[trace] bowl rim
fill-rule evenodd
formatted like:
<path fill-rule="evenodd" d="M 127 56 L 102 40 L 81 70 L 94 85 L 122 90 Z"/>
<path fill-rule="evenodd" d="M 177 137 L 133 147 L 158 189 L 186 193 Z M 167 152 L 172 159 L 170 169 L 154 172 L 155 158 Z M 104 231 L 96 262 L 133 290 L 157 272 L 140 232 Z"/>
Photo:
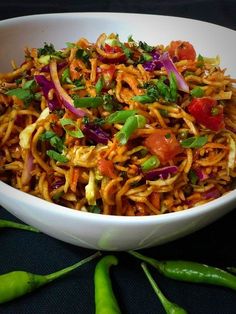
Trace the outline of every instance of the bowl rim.
<path fill-rule="evenodd" d="M 38 19 L 51 18 L 66 17 L 66 16 L 70 17 L 77 16 L 86 17 L 91 17 L 108 16 L 106 17 L 125 16 L 150 17 L 155 18 L 153 17 L 164 19 L 168 19 L 187 21 L 197 23 L 202 23 L 206 25 L 214 27 L 218 27 L 228 31 L 236 32 L 236 30 L 230 28 L 219 24 L 195 18 L 185 17 L 174 15 L 169 15 L 150 13 L 142 13 L 130 12 L 114 11 L 110 12 L 100 11 L 85 11 L 83 12 L 62 12 L 42 13 L 38 13 L 13 17 L 0 20 L 0 27 L 10 24 L 18 22 L 22 22 L 33 19 L 37 18 Z"/>

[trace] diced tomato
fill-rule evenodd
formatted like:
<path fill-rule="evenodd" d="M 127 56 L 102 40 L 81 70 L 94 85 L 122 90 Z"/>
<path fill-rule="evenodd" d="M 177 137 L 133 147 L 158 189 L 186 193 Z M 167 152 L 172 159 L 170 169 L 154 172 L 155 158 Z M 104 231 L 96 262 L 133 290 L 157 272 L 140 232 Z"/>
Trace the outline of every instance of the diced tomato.
<path fill-rule="evenodd" d="M 114 165 L 112 161 L 110 160 L 104 159 L 100 159 L 98 162 L 98 169 L 102 175 L 106 176 L 110 178 L 116 178 L 116 175 L 114 171 Z"/>
<path fill-rule="evenodd" d="M 116 69 L 114 64 L 111 64 L 108 68 L 104 68 L 101 70 L 101 74 L 103 77 L 105 86 L 103 87 L 108 88 L 109 88 L 110 85 L 113 80 L 113 79 L 115 72 Z"/>
<path fill-rule="evenodd" d="M 192 44 L 186 41 L 172 41 L 169 46 L 168 53 L 169 51 L 169 54 L 172 58 L 175 57 L 179 60 L 192 60 L 194 61 L 196 57 L 196 52 Z"/>
<path fill-rule="evenodd" d="M 105 52 L 108 53 L 114 53 L 123 52 L 122 48 L 118 46 L 110 46 L 109 44 L 105 44 L 104 49 Z"/>
<path fill-rule="evenodd" d="M 162 163 L 166 163 L 172 159 L 178 154 L 182 152 L 182 149 L 180 145 L 172 131 L 169 129 L 157 129 L 154 133 L 150 135 L 144 140 L 144 144 L 148 149 L 151 153 L 156 154 Z"/>
<path fill-rule="evenodd" d="M 202 98 L 194 98 L 188 106 L 187 108 L 189 113 L 195 118 L 197 123 L 201 124 L 207 128 L 213 131 L 218 131 L 223 128 L 225 127 L 224 120 L 223 107 L 220 105 L 218 105 L 217 101 L 211 98 L 204 97 Z"/>

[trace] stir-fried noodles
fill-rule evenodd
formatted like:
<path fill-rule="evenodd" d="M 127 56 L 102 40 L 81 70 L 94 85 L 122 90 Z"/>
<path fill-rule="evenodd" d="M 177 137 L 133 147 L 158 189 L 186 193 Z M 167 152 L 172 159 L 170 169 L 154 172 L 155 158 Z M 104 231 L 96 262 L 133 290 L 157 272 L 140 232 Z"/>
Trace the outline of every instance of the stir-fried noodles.
<path fill-rule="evenodd" d="M 196 53 L 195 48 L 187 41 L 173 41 L 167 46 L 160 45 L 151 46 L 144 42 L 137 42 L 131 37 L 125 42 L 121 42 L 117 34 L 108 35 L 102 34 L 94 44 L 82 37 L 77 43 L 67 43 L 66 49 L 56 50 L 52 44 L 45 43 L 43 48 L 25 48 L 25 61 L 18 67 L 12 61 L 12 72 L 0 74 L 0 179 L 18 189 L 51 202 L 79 210 L 112 215 L 151 215 L 179 211 L 211 201 L 233 189 L 233 181 L 236 174 L 235 168 L 236 146 L 236 88 L 232 85 L 236 82 L 220 68 L 219 57 L 209 58 Z"/>

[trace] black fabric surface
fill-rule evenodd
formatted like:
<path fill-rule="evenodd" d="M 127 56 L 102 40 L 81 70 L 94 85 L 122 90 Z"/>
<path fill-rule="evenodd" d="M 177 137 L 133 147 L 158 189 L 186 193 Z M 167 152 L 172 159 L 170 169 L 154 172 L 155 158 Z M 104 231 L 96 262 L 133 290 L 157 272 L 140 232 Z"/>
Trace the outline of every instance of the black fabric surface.
<path fill-rule="evenodd" d="M 0 20 L 18 16 L 43 13 L 97 11 L 148 13 L 187 17 L 216 23 L 236 30 L 236 0 L 194 0 L 190 1 L 184 0 L 179 1 L 171 0 L 114 1 L 102 0 L 95 1 L 55 0 L 47 1 L 43 0 L 39 1 L 32 0 L 16 1 L 0 1 Z M 35 273 L 45 274 L 70 265 L 95 252 L 61 242 L 46 235 L 17 230 L 4 229 L 0 234 L 0 274 L 18 269 L 25 270 Z M 95 312 L 93 277 L 96 260 L 85 265 L 68 276 L 17 300 L 0 306 L 0 313 L 7 314 L 17 314 L 72 313 L 90 314 Z M 236 236 L 236 211 L 234 210 L 211 225 L 193 234 L 181 239 L 158 247 L 142 250 L 144 254 L 160 259 L 186 259 L 204 263 L 219 267 L 236 266 L 235 240 Z M 119 265 L 112 268 L 111 274 L 114 290 L 123 314 L 145 314 L 164 313 L 164 310 L 146 279 L 138 261 L 124 252 L 115 253 L 119 260 Z M 214 286 L 193 284 L 174 281 L 161 276 L 154 270 L 150 268 L 163 292 L 173 301 L 185 308 L 191 314 L 231 314 L 236 313 L 236 293 L 228 289 Z M 0 218 L 15 220 L 17 219 L 0 207 Z"/>

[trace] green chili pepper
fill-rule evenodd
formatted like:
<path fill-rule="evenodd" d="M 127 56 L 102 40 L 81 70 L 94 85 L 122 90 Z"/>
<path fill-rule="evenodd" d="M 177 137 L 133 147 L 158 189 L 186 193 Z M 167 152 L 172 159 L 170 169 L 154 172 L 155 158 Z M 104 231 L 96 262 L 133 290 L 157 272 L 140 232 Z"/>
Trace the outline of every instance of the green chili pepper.
<path fill-rule="evenodd" d="M 136 115 L 128 117 L 125 123 L 121 129 L 117 134 L 116 132 L 116 136 L 120 143 L 123 145 L 127 143 L 130 137 L 137 128 L 141 128 L 145 126 L 146 122 L 146 120 L 144 116 L 140 115 Z"/>
<path fill-rule="evenodd" d="M 23 224 L 14 222 L 12 221 L 0 219 L 0 228 L 12 228 L 25 230 L 30 231 L 36 232 L 40 232 L 39 230 L 35 228 L 28 225 Z"/>
<path fill-rule="evenodd" d="M 146 264 L 144 263 L 141 264 L 145 274 L 149 281 L 154 291 L 158 297 L 165 310 L 167 314 L 187 314 L 187 312 L 183 308 L 167 299 L 160 289 L 159 287 L 154 280 L 149 271 Z"/>
<path fill-rule="evenodd" d="M 96 314 L 120 314 L 121 312 L 112 288 L 112 284 L 111 280 L 109 276 L 109 270 L 112 265 L 118 265 L 118 260 L 115 256 L 111 255 L 107 255 L 100 260 L 97 264 L 95 270 L 94 278 L 95 292 L 95 302 Z"/>
<path fill-rule="evenodd" d="M 153 258 L 145 256 L 137 252 L 133 251 L 129 251 L 130 254 L 143 261 L 148 263 L 157 269 L 160 273 L 169 278 L 181 281 L 191 282 L 198 283 L 202 283 L 221 286 L 227 287 L 231 289 L 236 290 L 236 276 L 233 275 L 221 269 L 203 264 L 195 262 L 185 261 L 158 261 Z"/>
<path fill-rule="evenodd" d="M 46 275 L 40 275 L 34 274 L 24 271 L 15 271 L 1 275 L 0 276 L 0 304 L 7 302 L 31 292 L 44 285 L 49 283 L 54 280 L 67 274 L 78 267 L 86 263 L 99 256 L 101 252 L 98 252 L 84 259 L 73 265 L 53 273 Z"/>
<path fill-rule="evenodd" d="M 158 158 L 156 157 L 158 156 L 154 156 L 154 155 L 152 156 L 145 161 L 144 161 L 142 165 L 141 163 L 141 168 L 143 171 L 147 171 L 159 166 L 160 164 L 160 162 Z"/>
<path fill-rule="evenodd" d="M 111 114 L 106 118 L 106 122 L 110 124 L 115 123 L 125 123 L 128 117 L 135 115 L 137 112 L 137 110 L 119 110 L 121 111 L 117 111 Z"/>
<path fill-rule="evenodd" d="M 96 108 L 102 105 L 103 105 L 104 101 L 103 97 L 98 96 L 96 97 L 85 97 L 77 98 L 77 96 L 74 100 L 74 105 L 77 109 L 77 107 L 82 108 L 87 107 L 92 108 Z"/>

